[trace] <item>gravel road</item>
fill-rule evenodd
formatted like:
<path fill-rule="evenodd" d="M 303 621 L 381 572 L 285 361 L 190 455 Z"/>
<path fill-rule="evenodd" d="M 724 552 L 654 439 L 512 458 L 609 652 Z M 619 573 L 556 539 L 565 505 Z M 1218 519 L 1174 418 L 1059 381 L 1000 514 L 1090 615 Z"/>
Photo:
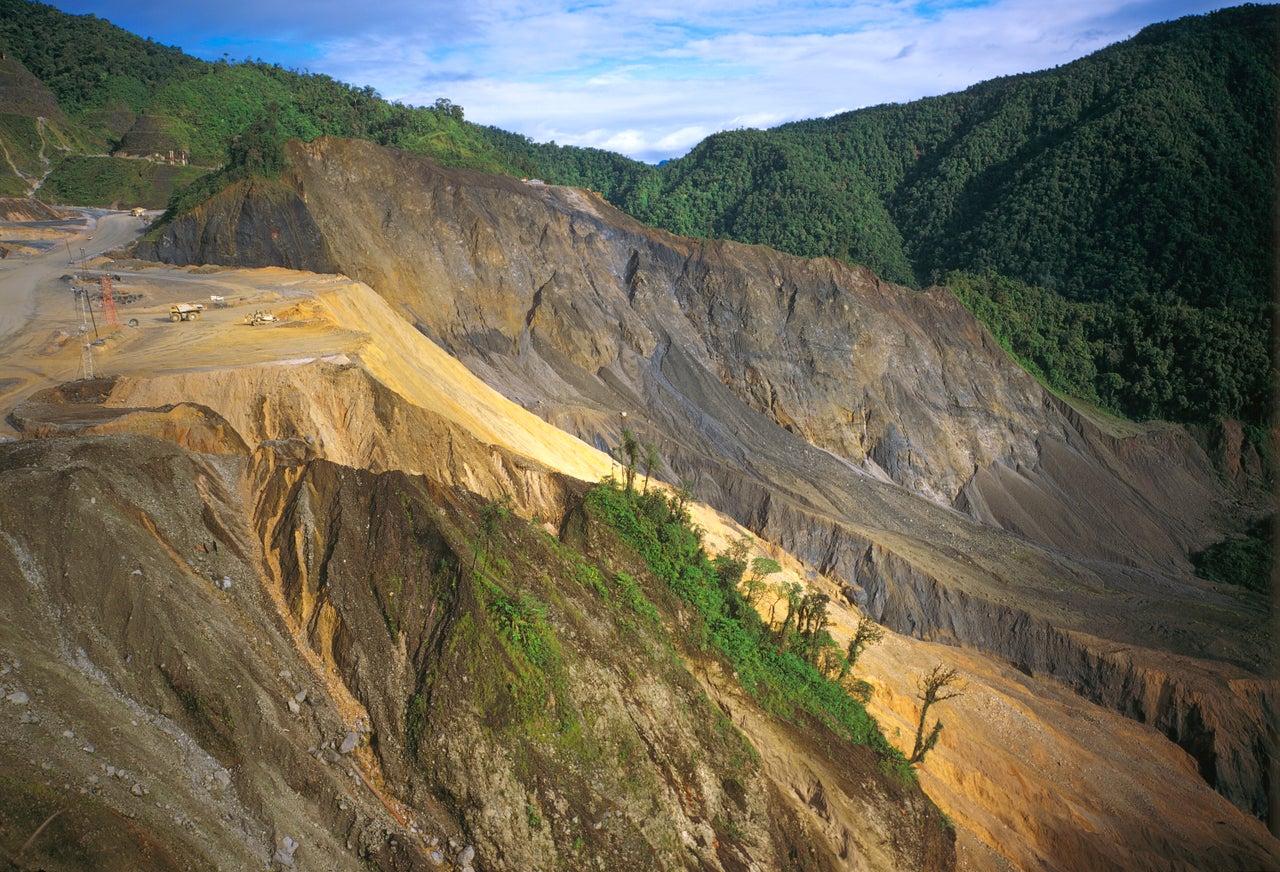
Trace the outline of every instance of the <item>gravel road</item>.
<path fill-rule="evenodd" d="M 56 300 L 60 290 L 65 297 L 66 285 L 57 285 L 57 278 L 73 268 L 68 263 L 68 249 L 78 261 L 81 249 L 88 260 L 132 242 L 145 231 L 145 223 L 127 213 L 85 213 L 90 220 L 85 231 L 59 242 L 46 253 L 28 257 L 14 256 L 0 260 L 0 346 L 8 341 L 40 313 L 42 307 Z"/>

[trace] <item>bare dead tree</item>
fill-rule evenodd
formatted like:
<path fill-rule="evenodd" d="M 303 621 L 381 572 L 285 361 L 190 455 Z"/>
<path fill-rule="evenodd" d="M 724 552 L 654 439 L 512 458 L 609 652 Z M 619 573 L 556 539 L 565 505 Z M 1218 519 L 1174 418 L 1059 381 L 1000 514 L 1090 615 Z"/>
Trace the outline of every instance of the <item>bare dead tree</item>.
<path fill-rule="evenodd" d="M 650 478 L 654 469 L 660 465 L 661 461 L 661 457 L 658 451 L 657 446 L 653 443 L 644 443 L 642 447 L 643 456 L 643 460 L 645 464 L 645 474 L 643 484 L 642 495 L 647 495 Z"/>
<path fill-rule="evenodd" d="M 16 855 L 11 858 L 11 862 L 14 866 L 18 866 L 25 852 L 51 822 L 62 813 L 63 809 L 58 809 L 48 816 L 44 821 L 28 838 L 19 849 Z"/>
<path fill-rule="evenodd" d="M 637 469 L 637 465 L 640 461 L 643 447 L 632 431 L 624 425 L 621 431 L 622 441 L 615 449 L 616 455 L 624 467 L 625 490 L 628 497 L 633 496 L 633 485 Z"/>

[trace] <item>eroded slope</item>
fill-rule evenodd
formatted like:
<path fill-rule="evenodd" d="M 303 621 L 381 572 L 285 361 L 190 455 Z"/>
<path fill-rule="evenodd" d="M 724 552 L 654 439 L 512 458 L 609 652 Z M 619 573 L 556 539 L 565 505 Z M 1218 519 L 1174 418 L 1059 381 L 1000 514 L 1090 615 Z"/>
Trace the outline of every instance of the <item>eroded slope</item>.
<path fill-rule="evenodd" d="M 98 363 L 119 375 L 113 380 L 46 392 L 20 408 L 17 417 L 30 434 L 118 434 L 87 437 L 90 443 L 122 439 L 130 431 L 162 436 L 207 453 L 195 456 L 203 469 L 212 453 L 225 454 L 214 466 L 244 464 L 243 497 L 226 491 L 215 499 L 230 498 L 235 510 L 211 513 L 227 531 L 239 512 L 251 518 L 233 538 L 246 543 L 262 542 L 265 549 L 260 578 L 263 607 L 258 616 L 277 622 L 277 629 L 265 637 L 243 622 L 240 632 L 273 642 L 269 648 L 256 641 L 251 649 L 225 647 L 241 660 L 271 655 L 278 645 L 292 646 L 285 669 L 295 678 L 303 674 L 290 663 L 311 669 L 308 694 L 333 710 L 320 745 L 331 742 L 335 747 L 320 749 L 315 732 L 303 733 L 301 750 L 337 751 L 344 737 L 333 730 L 377 718 L 387 736 L 387 754 L 366 758 L 368 778 L 399 796 L 406 783 L 395 780 L 412 768 L 398 756 L 407 745 L 408 726 L 397 726 L 397 717 L 407 712 L 420 676 L 405 664 L 422 662 L 424 643 L 406 636 L 404 654 L 390 633 L 388 604 L 401 594 L 393 579 L 408 579 L 425 566 L 414 552 L 408 517 L 400 493 L 421 502 L 427 513 L 412 509 L 429 542 L 474 529 L 476 498 L 443 499 L 457 484 L 491 499 L 506 493 L 514 498 L 524 517 L 557 518 L 574 490 L 550 470 L 564 467 L 588 482 L 610 471 L 609 459 L 485 389 L 473 376 L 404 324 L 397 325 L 392 311 L 364 286 L 337 278 L 277 271 L 177 271 L 150 267 L 127 275 L 128 285 L 144 290 L 140 326 L 106 343 Z M 965 731 L 948 715 L 948 729 L 938 753 L 938 776 L 951 786 L 937 791 L 957 825 L 966 864 L 979 868 L 998 868 L 1002 857 L 1027 868 L 1050 856 L 1067 868 L 1085 868 L 1089 858 L 1109 857 L 1132 866 L 1157 866 L 1174 858 L 1194 858 L 1209 850 L 1244 866 L 1270 863 L 1274 851 L 1259 825 L 1219 802 L 1199 778 L 1192 760 L 1150 728 L 1118 722 L 1115 713 L 1091 706 L 1064 692 L 1065 709 L 1048 707 L 1035 713 L 1053 727 L 1036 734 L 1046 738 L 1046 754 L 1075 761 L 1080 769 L 1093 772 L 1130 757 L 1129 772 L 1163 772 L 1159 779 L 1128 778 L 1121 802 L 1111 802 L 1107 825 L 1082 834 L 1072 808 L 1049 800 L 1028 768 L 1021 746 L 1000 742 L 1000 710 L 982 705 L 964 710 Z M 810 568 L 786 558 L 798 578 L 815 578 L 819 568 L 833 579 L 853 572 L 868 585 L 862 589 L 881 610 L 894 603 L 894 620 L 951 641 L 995 628 L 1028 651 L 1039 651 L 1041 635 L 1023 632 L 1030 624 L 1015 611 L 980 610 L 958 592 L 961 585 L 982 583 L 1007 595 L 1009 577 L 1026 584 L 1042 576 L 1054 582 L 1044 588 L 1064 598 L 1056 608 L 1067 614 L 1080 591 L 1062 583 L 1070 579 L 1094 583 L 1096 572 L 1058 556 L 1049 564 L 1045 553 L 1019 550 L 1004 562 L 991 562 L 1010 542 L 1002 533 L 982 530 L 950 511 L 921 517 L 917 500 L 890 486 L 877 485 L 873 492 L 883 518 L 880 525 L 858 527 L 865 539 L 853 542 L 850 524 L 791 517 L 785 501 L 776 500 L 769 515 L 797 549 L 816 556 Z M 808 841 L 830 845 L 830 855 L 851 863 L 873 856 L 884 836 L 883 792 L 871 808 L 858 786 L 847 783 L 848 763 L 823 757 L 824 748 L 784 739 L 792 731 L 744 704 L 713 662 L 696 671 L 711 695 L 760 752 L 762 784 L 773 784 L 797 820 L 816 834 Z M 465 757 L 439 764 L 451 766 L 451 790 L 468 799 L 469 818 L 453 807 L 433 808 L 422 790 L 409 801 L 431 836 L 462 832 L 481 846 L 481 832 L 494 832 L 481 818 L 492 814 L 505 827 L 525 800 L 506 793 L 489 813 L 476 804 L 477 783 L 511 786 L 499 753 L 492 780 L 489 765 L 478 772 Z M 168 519 L 164 491 L 179 492 L 201 477 L 185 472 L 171 477 L 148 449 L 113 457 L 110 452 L 86 455 L 83 471 L 119 461 L 119 490 Z M 303 689 L 294 679 L 267 685 L 246 699 L 271 701 L 243 708 L 241 696 L 230 697 L 217 668 L 206 664 L 188 682 L 218 705 L 218 695 L 235 708 L 227 709 L 238 730 L 273 730 L 279 707 L 293 715 L 288 698 Z M 911 709 L 911 686 L 918 666 L 938 648 L 917 650 L 909 639 L 899 639 L 893 657 L 866 677 L 884 676 L 873 702 L 890 722 Z M 166 533 L 160 528 L 176 557 L 167 558 L 183 579 L 188 577 L 178 564 L 191 560 L 202 585 L 204 573 L 235 578 L 230 592 L 239 595 L 240 576 L 225 572 L 227 549 L 221 545 L 211 558 L 208 542 L 231 540 L 215 526 Z M 361 805 L 337 793 L 332 805 L 369 815 L 352 836 L 353 854 L 412 843 L 377 797 L 370 792 Z M 290 825 L 292 814 L 311 816 L 313 808 L 305 803 L 294 808 L 254 813 L 262 850 L 277 850 L 269 834 L 276 830 L 308 846 L 330 844 L 310 831 Z M 206 294 L 211 289 L 231 301 L 228 309 L 210 308 L 198 324 L 170 324 L 164 315 L 169 301 Z M 271 768 L 294 759 L 269 743 L 260 743 L 266 759 L 255 763 L 263 797 L 292 797 L 281 785 L 297 782 Z M 48 761 L 69 785 L 84 752 L 73 744 L 59 744 L 57 730 L 43 734 L 44 745 L 26 745 L 27 750 L 48 749 Z M 1088 738 L 1071 724 L 1084 714 L 1104 732 L 1126 736 L 1107 761 L 1088 757 Z M 1177 815 L 1152 817 L 1143 810 L 1157 805 L 1191 809 L 1215 807 L 1222 822 L 1207 834 Z M 20 528 L 26 553 L 36 552 L 48 538 L 38 518 L 58 518 L 67 511 L 62 503 L 44 506 Z M 1001 666 L 972 651 L 962 661 L 972 680 L 1003 694 Z M 691 821 L 704 820 L 708 810 L 737 808 L 732 787 L 706 788 L 701 795 L 707 801 L 679 813 Z M 705 513 L 698 522 L 712 531 L 713 548 L 721 550 L 742 532 Z M 48 574 L 67 577 L 77 587 L 97 582 L 94 562 L 57 567 Z M 50 371 L 74 370 L 77 349 L 67 346 L 36 360 Z M 274 328 L 245 326 L 242 314 L 264 305 L 286 319 Z M 1096 802 L 1097 780 L 1058 776 L 1083 803 Z M 607 688 L 617 672 L 586 670 L 594 682 L 583 700 L 615 696 Z M 185 524 L 206 516 L 198 501 L 186 497 L 172 508 L 172 517 Z M 505 558 L 512 566 L 525 567 L 525 529 L 520 521 L 511 528 L 515 554 Z M 26 454 L 20 469 L 60 468 L 56 456 Z M 183 635 L 191 614 L 184 611 L 177 630 L 183 651 L 193 656 L 202 649 L 195 639 Z M 634 694 L 650 698 L 655 688 L 624 676 L 624 703 Z M 144 706 L 166 706 L 176 719 L 185 708 L 162 695 L 139 699 Z M 553 554 L 536 557 L 537 570 L 515 573 L 521 585 L 555 563 Z M 117 725 L 132 706 L 95 712 L 95 722 Z M 469 723 L 467 713 L 432 711 L 437 724 Z M 970 747 L 961 737 L 971 734 L 983 745 L 982 761 L 969 768 Z M 371 475 L 360 468 L 426 474 L 427 480 Z M 782 844 L 757 832 L 748 853 L 775 851 L 767 844 Z M 371 664 L 395 664 L 395 678 L 384 685 Z M 32 796 L 58 776 L 37 774 L 30 782 Z M 760 809 L 774 788 L 756 790 L 748 806 Z M 192 598 L 206 624 L 214 613 L 201 596 Z M 188 804 L 185 820 L 204 820 L 201 804 Z M 61 707 L 81 693 L 73 683 L 58 698 Z M 308 778 L 295 788 L 306 798 L 320 781 Z M 474 556 L 469 543 L 448 546 L 465 560 Z M 381 544 L 358 554 L 346 551 L 371 538 Z M 555 837 L 528 851 L 562 850 Z M 10 470 L 19 494 L 32 479 Z M 581 637 L 585 632 L 572 620 L 555 625 Z M 393 854 L 374 853 L 374 865 L 390 865 Z M 1233 723 L 1232 736 L 1249 735 L 1252 727 Z M 951 525 L 913 528 L 925 517 Z M 412 630 L 432 637 L 424 628 L 441 626 L 424 620 Z M 898 533 L 887 526 L 891 518 L 907 519 Z M 540 582 L 527 591 L 544 597 L 549 589 Z M 476 678 L 454 672 L 465 690 Z M 1164 711 L 1158 694 L 1142 703 Z M 243 457 L 246 450 L 255 452 L 251 475 Z M 442 499 L 449 520 L 430 509 Z M 937 588 L 933 578 L 945 578 L 955 589 Z M 1157 640 L 1164 631 L 1157 626 L 1142 631 Z M 39 488 L 52 494 L 58 488 L 42 478 Z M 144 475 L 143 486 L 129 488 L 128 480 Z M 315 855 L 304 848 L 297 853 L 300 863 Z M 455 684 L 452 691 L 441 690 L 443 701 L 460 692 Z M 298 727 L 286 721 L 282 726 L 291 738 Z M 125 458 L 136 456 L 145 461 L 141 470 Z M 375 762 L 391 777 L 379 782 Z M 127 804 L 137 799 L 128 793 L 114 797 Z M 174 584 L 175 595 L 190 594 L 190 589 Z M 260 742 L 243 743 L 256 756 Z M 305 721 L 310 710 L 294 699 Z M 154 838 L 166 835 L 157 818 Z M 18 653 L 26 670 L 35 661 Z M 16 844 L 41 822 L 32 821 Z M 127 529 L 127 525 L 98 524 L 102 528 Z M 1235 741 L 1224 727 L 1218 738 Z M 20 342 L 12 347 L 15 355 L 27 347 Z M 129 806 L 107 804 L 109 813 Z M 1028 680 L 1038 694 L 1046 686 Z M 910 729 L 897 740 L 909 744 Z M 90 625 L 93 610 L 81 610 Z M 1229 710 L 1248 714 L 1236 702 Z M 708 824 L 715 834 L 717 825 L 714 814 Z M 594 705 L 583 702 L 578 708 L 589 712 Z M 203 745 L 217 758 L 215 744 Z M 100 498 L 91 511 L 104 511 Z M 945 615 L 941 626 L 927 623 Z M 6 710 L 16 719 L 23 709 Z M 52 813 L 52 805 L 32 805 Z M 487 863 L 487 849 L 476 865 Z M 539 821 L 547 816 L 535 806 Z M 1112 679 L 1106 686 L 1123 687 Z"/>
<path fill-rule="evenodd" d="M 841 817 L 842 842 L 832 842 L 812 826 L 687 670 L 662 623 L 622 613 L 575 577 L 592 564 L 535 525 L 516 518 L 485 537 L 476 529 L 481 501 L 467 492 L 396 472 L 376 474 L 315 459 L 302 439 L 268 442 L 252 454 L 197 454 L 149 436 L 58 437 L 0 446 L 0 527 L 7 558 L 0 562 L 0 594 L 11 617 L 0 626 L 11 737 L 4 745 L 6 808 L 0 828 L 9 855 L 55 810 L 49 833 L 26 848 L 25 860 L 49 868 L 246 868 L 270 862 L 297 868 L 431 868 L 443 860 L 486 869 L 568 868 L 596 860 L 611 868 L 786 868 L 802 857 L 808 868 L 942 868 L 952 864 L 951 834 L 920 791 L 885 775 L 872 752 L 787 726 L 777 729 L 770 753 L 829 755 L 834 774 L 824 789 L 870 814 Z M 608 558 L 646 577 L 618 545 Z M 122 834 L 101 835 L 109 820 L 130 820 Z"/>
<path fill-rule="evenodd" d="M 1266 726 L 1276 708 L 1265 603 L 1193 578 L 1186 555 L 1231 528 L 1230 499 L 1198 446 L 1177 428 L 1098 423 L 1046 393 L 1008 359 L 951 295 L 939 288 L 918 294 L 830 261 L 802 261 L 760 247 L 695 242 L 648 230 L 585 192 L 440 169 L 426 160 L 360 143 L 321 140 L 290 146 L 289 195 L 262 201 L 247 187 L 232 189 L 174 224 L 150 252 L 170 261 L 245 262 L 238 238 L 292 240 L 299 213 L 321 236 L 322 244 L 268 255 L 319 268 L 338 268 L 369 283 L 407 320 L 508 396 L 598 447 L 616 443 L 622 413 L 643 438 L 659 444 L 668 480 L 690 479 L 699 496 L 838 581 L 850 599 L 901 633 L 983 648 L 1023 668 L 1065 680 L 1083 695 L 1158 727 L 1194 755 L 1204 776 L 1242 809 L 1265 815 Z M 1231 681 L 1257 688 L 1240 695 Z"/>

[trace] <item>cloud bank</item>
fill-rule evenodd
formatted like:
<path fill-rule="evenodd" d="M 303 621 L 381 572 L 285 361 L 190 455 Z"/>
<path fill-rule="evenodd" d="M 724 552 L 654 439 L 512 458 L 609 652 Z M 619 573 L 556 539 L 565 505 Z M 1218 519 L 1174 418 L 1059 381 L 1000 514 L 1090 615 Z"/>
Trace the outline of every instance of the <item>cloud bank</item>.
<path fill-rule="evenodd" d="M 873 0 L 864 3 L 817 0 L 660 0 L 642 5 L 626 0 L 474 0 L 466 5 L 438 0 L 394 0 L 373 4 L 311 0 L 187 2 L 54 0 L 65 12 L 98 14 L 132 31 L 207 58 L 258 58 L 329 75 L 358 86 L 371 85 L 387 98 L 421 106 L 443 96 L 464 107 L 468 120 L 518 132 L 540 141 L 603 148 L 652 162 L 681 155 L 707 135 L 726 128 L 759 127 L 955 91 L 986 79 L 1061 65 L 1133 34 L 1149 23 L 1211 11 L 1219 6 L 1194 0 Z"/>

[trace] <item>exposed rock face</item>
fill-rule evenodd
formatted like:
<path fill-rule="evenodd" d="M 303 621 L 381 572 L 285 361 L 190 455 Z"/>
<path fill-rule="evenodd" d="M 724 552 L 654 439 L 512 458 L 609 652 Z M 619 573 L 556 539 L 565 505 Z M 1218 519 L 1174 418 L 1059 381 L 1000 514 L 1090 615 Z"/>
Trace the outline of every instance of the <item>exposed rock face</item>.
<path fill-rule="evenodd" d="M 1036 541 L 1068 548 L 1074 552 L 1120 564 L 1177 573 L 1186 569 L 1185 554 L 1203 546 L 1206 535 L 1224 521 L 1224 494 L 1211 464 L 1196 442 L 1181 427 L 1152 425 L 1126 434 L 1110 432 L 1061 400 L 1051 396 L 1047 401 L 1070 426 L 1062 440 L 1043 438 L 1037 441 L 1037 458 L 1031 467 L 1016 467 L 1000 462 L 976 470 L 955 501 L 956 507 L 974 517 Z"/>
<path fill-rule="evenodd" d="M 563 737 L 540 738 L 539 720 L 519 695 L 502 691 L 529 681 L 485 621 L 487 592 L 469 582 L 461 567 L 476 560 L 448 507 L 463 496 L 394 474 L 376 477 L 318 462 L 302 468 L 275 465 L 258 484 L 261 533 L 288 607 L 311 647 L 366 702 L 387 778 L 408 784 L 410 797 L 448 795 L 489 868 L 513 870 L 564 866 L 566 854 L 586 849 L 613 868 L 745 867 L 782 868 L 790 855 L 807 855 L 821 868 L 838 868 L 855 857 L 870 868 L 950 865 L 950 847 L 928 807 L 902 793 L 922 834 L 893 845 L 908 828 L 884 819 L 846 833 L 843 842 L 827 842 L 795 812 L 780 783 L 772 783 L 687 673 L 662 662 L 651 642 L 619 631 L 587 588 L 560 585 L 563 556 L 521 520 L 502 536 L 515 538 L 515 576 L 538 579 L 557 636 L 565 643 L 562 686 L 548 704 Z M 864 789 L 830 778 L 818 780 L 834 797 L 861 808 L 863 815 L 841 815 L 840 822 L 884 816 Z M 813 752 L 782 731 L 772 748 L 799 759 Z M 879 766 L 871 754 L 831 762 L 869 774 Z M 590 551 L 612 549 L 596 530 L 584 537 Z M 892 794 L 898 792 L 886 778 L 873 778 Z M 625 568 L 644 575 L 631 559 Z"/>
<path fill-rule="evenodd" d="M 521 704 L 495 690 L 510 685 L 498 638 L 484 634 L 482 593 L 453 585 L 448 567 L 471 561 L 477 498 L 429 477 L 372 473 L 314 458 L 322 451 L 352 458 L 361 450 L 394 469 L 418 456 L 492 494 L 504 490 L 533 506 L 570 505 L 577 485 L 527 462 L 513 462 L 444 420 L 446 409 L 415 409 L 354 365 L 315 363 L 103 381 L 44 393 L 25 419 L 34 427 L 150 426 L 150 412 L 136 410 L 163 395 L 201 398 L 247 426 L 261 445 L 247 460 L 236 437 L 197 456 L 149 438 L 102 436 L 0 447 L 0 523 L 13 577 L 13 623 L 0 622 L 0 661 L 21 654 L 22 672 L 4 687 L 27 693 L 52 731 L 25 723 L 0 753 L 8 771 L 62 781 L 106 777 L 104 766 L 147 773 L 145 788 L 95 793 L 58 819 L 68 840 L 117 812 L 138 815 L 131 834 L 152 852 L 133 868 L 166 868 L 166 858 L 211 856 L 236 857 L 241 866 L 293 842 L 301 869 L 322 855 L 324 868 L 409 868 L 420 842 L 403 821 L 415 821 L 428 838 L 474 840 L 481 869 L 506 861 L 574 866 L 574 838 L 621 869 L 664 851 L 671 820 L 692 838 L 697 862 L 729 869 L 744 854 L 764 868 L 786 867 L 777 851 L 799 849 L 818 868 L 948 868 L 949 849 L 919 799 L 876 777 L 879 763 L 839 753 L 765 717 L 712 662 L 695 660 L 695 673 L 717 705 L 760 753 L 759 769 L 744 764 L 685 674 L 653 657 L 560 570 L 563 556 L 522 520 L 505 526 L 499 548 L 523 588 L 544 599 L 566 654 L 575 710 L 593 714 L 595 744 L 562 745 L 510 720 Z M 1072 722 L 1085 717 L 1104 736 L 1123 791 L 1075 793 L 1067 810 L 1010 788 L 999 733 L 982 734 L 984 703 L 976 712 L 949 712 L 940 776 L 995 800 L 954 811 L 1024 866 L 1152 868 L 1212 856 L 1216 868 L 1265 868 L 1279 854 L 1227 804 L 1200 786 L 1174 745 L 1153 756 L 1138 724 L 1124 728 L 1071 706 L 1067 721 L 1027 724 L 1037 738 L 1073 732 Z M 100 642 L 74 673 L 55 684 L 42 673 L 64 660 L 57 629 L 68 626 Z M 606 569 L 644 578 L 643 570 L 590 525 L 566 540 L 584 553 L 609 555 Z M 912 596 L 900 545 L 857 558 L 907 600 Z M 20 786 L 7 805 L 32 809 L 17 845 L 57 806 Z M 913 664 L 894 663 L 873 673 L 908 685 L 892 697 L 910 727 Z M 101 723 L 102 730 L 72 730 L 107 759 L 56 743 L 64 723 Z M 1036 761 L 1098 767 L 1057 743 L 1036 746 Z M 156 626 L 183 659 L 143 657 Z M 151 733 L 153 722 L 191 737 L 180 757 L 166 752 L 177 744 Z M 982 616 L 958 603 L 925 608 L 982 626 Z M 629 749 L 623 772 L 644 773 L 619 785 L 618 767 L 598 749 Z M 1095 806 L 1096 831 L 1080 830 L 1071 809 Z M 342 773 L 354 758 L 382 797 Z M 422 730 L 411 728 L 414 695 L 427 699 Z M 114 723 L 133 741 L 106 744 L 100 737 Z M 220 762 L 186 775 L 203 748 Z M 605 803 L 580 772 L 594 773 L 609 790 Z M 139 805 L 163 789 L 164 815 Z M 41 580 L 63 579 L 51 607 Z M 169 822 L 172 815 L 195 822 L 191 838 Z M 469 471 L 522 469 L 519 480 Z M 965 671 L 981 675 L 980 654 L 968 652 Z M 828 535 L 829 557 L 853 553 Z M 87 854 L 79 866 L 103 865 L 102 854 Z M 980 739 L 984 752 L 972 761 L 969 742 Z M 228 746 L 240 755 L 234 767 L 223 760 Z M 1155 790 L 1140 784 L 1156 765 Z M 98 613 L 98 596 L 118 605 Z M 102 687 L 123 689 L 105 702 Z"/>
<path fill-rule="evenodd" d="M 669 480 L 690 479 L 700 496 L 844 583 L 878 617 L 899 631 L 977 646 L 1069 682 L 1085 695 L 1157 724 L 1197 757 L 1205 776 L 1243 808 L 1265 814 L 1266 714 L 1275 709 L 1275 685 L 1259 682 L 1256 694 L 1220 693 L 1221 674 L 1193 666 L 1186 657 L 1219 663 L 1230 681 L 1254 682 L 1266 671 L 1268 626 L 1259 602 L 1241 599 L 1191 578 L 1187 552 L 1213 541 L 1229 523 L 1226 494 L 1200 449 L 1178 429 L 1097 422 L 1045 392 L 1001 352 L 984 329 L 943 289 L 916 293 L 832 261 L 804 261 L 757 247 L 681 239 L 645 228 L 587 193 L 438 168 L 427 160 L 361 143 L 321 140 L 290 146 L 290 207 L 282 212 L 236 189 L 171 228 L 150 254 L 174 262 L 290 263 L 316 269 L 337 268 L 372 285 L 411 322 L 497 388 L 543 417 L 601 447 L 615 443 L 623 411 L 641 438 L 659 442 Z M 1105 666 L 1115 643 L 1146 650 L 1120 668 Z M 243 238 L 260 240 L 256 255 L 240 244 Z"/>
<path fill-rule="evenodd" d="M 153 247 L 149 244 L 142 246 L 144 254 L 173 263 L 251 264 L 328 272 L 334 271 L 323 254 L 323 240 L 304 204 L 294 192 L 271 182 L 250 180 L 238 183 L 219 196 L 215 204 L 204 204 L 192 212 L 176 219 L 171 232 L 164 235 Z"/>
<path fill-rule="evenodd" d="M 12 721 L 0 757 L 5 767 L 3 841 L 16 846 L 56 810 L 48 833 L 29 847 L 25 859 L 46 868 L 262 868 L 270 862 L 310 869 L 431 869 L 433 850 L 489 870 L 566 869 L 599 861 L 607 868 L 698 869 L 913 869 L 954 867 L 953 834 L 921 791 L 883 773 L 876 755 L 825 733 L 781 726 L 745 698 L 732 703 L 756 740 L 768 737 L 768 759 L 762 760 L 684 666 L 662 625 L 618 618 L 617 606 L 575 579 L 586 559 L 610 573 L 625 570 L 662 602 L 642 564 L 604 528 L 584 520 L 572 551 L 521 518 L 510 518 L 477 556 L 477 496 L 398 471 L 377 474 L 311 458 L 315 450 L 299 439 L 270 440 L 251 453 L 199 454 L 147 435 L 50 438 L 0 445 L 0 598 L 12 619 L 0 623 L 0 711 Z M 515 591 L 521 604 L 536 601 L 553 640 L 549 658 L 532 666 L 502 629 L 500 604 Z"/>
<path fill-rule="evenodd" d="M 590 439 L 610 437 L 618 411 L 647 415 L 662 435 L 742 468 L 764 451 L 745 434 L 723 432 L 715 423 L 757 412 L 776 426 L 748 424 L 771 441 L 778 426 L 839 459 L 945 505 L 957 501 L 981 519 L 1005 524 L 1046 544 L 1091 557 L 1185 571 L 1187 547 L 1204 545 L 1219 492 L 1203 456 L 1186 440 L 1169 464 L 1163 436 L 1129 435 L 1123 451 L 1099 458 L 1099 428 L 1086 433 L 1078 414 L 1049 396 L 999 350 L 984 329 L 943 289 L 916 293 L 831 261 L 804 261 L 760 247 L 714 242 L 699 244 L 650 230 L 583 192 L 470 173 L 441 170 L 427 160 L 358 142 L 324 140 L 291 146 L 293 198 L 275 194 L 270 200 L 241 185 L 174 225 L 147 254 L 172 263 L 286 264 L 319 271 L 339 269 L 374 286 L 424 332 L 517 400 Z M 1126 455 L 1165 455 L 1163 465 Z M 1035 514 L 1038 528 L 1017 514 Z"/>

